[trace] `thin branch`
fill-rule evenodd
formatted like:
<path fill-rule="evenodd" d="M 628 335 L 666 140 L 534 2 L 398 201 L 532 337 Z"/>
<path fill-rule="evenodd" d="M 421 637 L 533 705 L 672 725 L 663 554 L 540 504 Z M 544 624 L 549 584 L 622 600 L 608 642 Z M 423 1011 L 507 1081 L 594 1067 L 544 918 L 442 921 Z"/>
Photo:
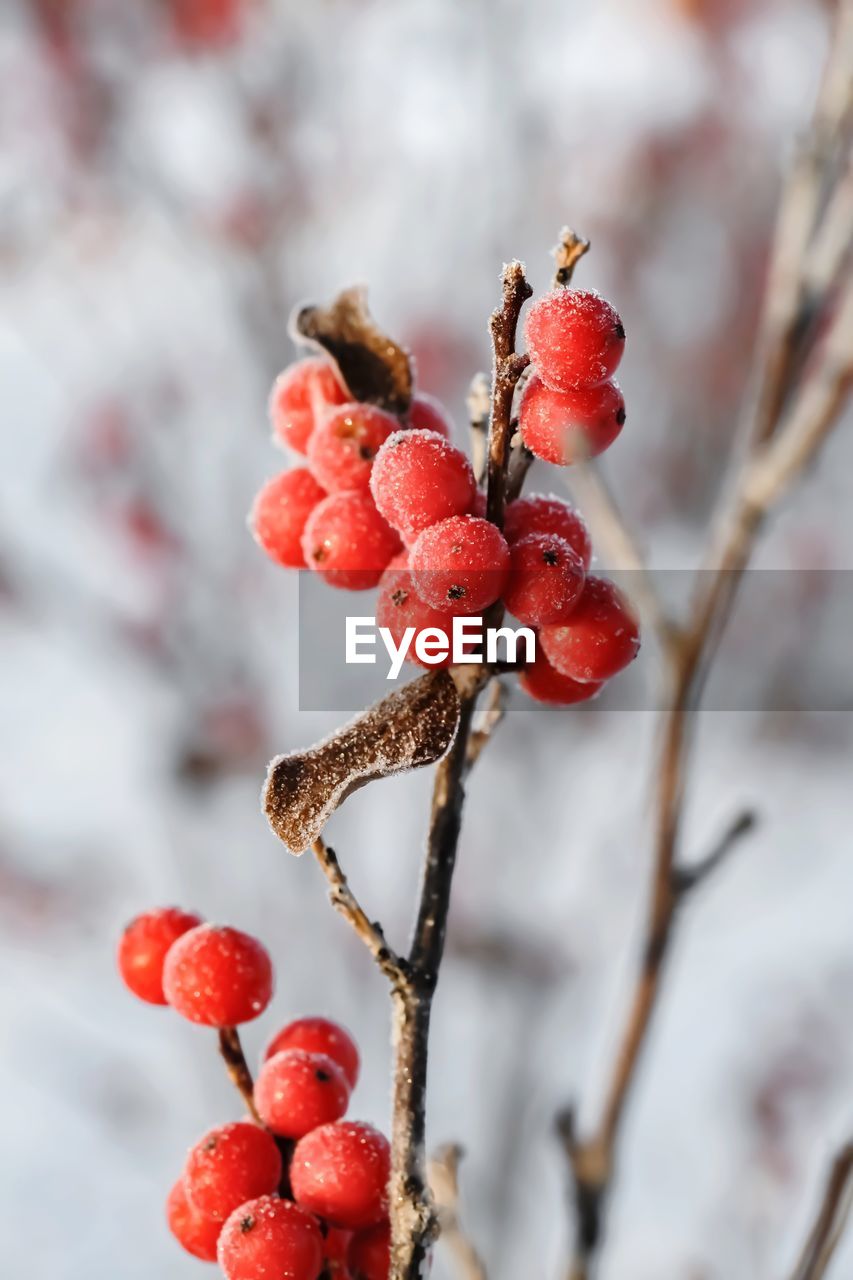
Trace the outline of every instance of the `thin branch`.
<path fill-rule="evenodd" d="M 836 1155 L 827 1180 L 823 1197 L 816 1218 L 790 1280 L 822 1280 L 849 1220 L 853 1206 L 853 1141 L 849 1141 Z"/>
<path fill-rule="evenodd" d="M 501 529 L 506 491 L 506 475 L 512 427 L 512 403 L 519 378 L 529 363 L 529 356 L 516 354 L 515 348 L 518 320 L 525 301 L 533 295 L 520 262 L 515 261 L 504 267 L 502 279 L 503 297 L 501 305 L 493 312 L 490 323 L 494 355 L 488 462 L 487 517 Z"/>
<path fill-rule="evenodd" d="M 466 767 L 470 771 L 494 733 L 505 717 L 506 709 L 506 692 L 500 679 L 494 676 L 488 687 L 488 698 L 476 725 L 470 734 Z"/>
<path fill-rule="evenodd" d="M 482 373 L 478 373 L 472 380 L 466 400 L 466 404 L 469 416 L 472 450 L 472 466 L 477 484 L 481 484 L 485 478 L 488 455 L 488 428 L 490 413 L 490 392 L 488 378 Z"/>
<path fill-rule="evenodd" d="M 674 873 L 676 893 L 681 894 L 691 891 L 700 885 L 725 862 L 745 836 L 753 832 L 757 824 L 757 817 L 753 810 L 745 810 L 734 819 L 718 841 L 706 855 L 698 861 L 688 866 L 676 868 Z"/>
<path fill-rule="evenodd" d="M 428 1167 L 429 1182 L 438 1215 L 442 1240 L 447 1246 L 454 1259 L 459 1280 L 488 1280 L 485 1264 L 462 1224 L 459 1207 L 460 1199 L 458 1173 L 463 1151 L 458 1145 L 453 1144 L 442 1148 L 436 1152 Z"/>
<path fill-rule="evenodd" d="M 404 963 L 387 943 L 381 925 L 377 922 L 371 921 L 352 891 L 334 851 L 319 837 L 311 844 L 312 851 L 329 884 L 331 903 L 345 918 L 371 954 L 381 970 L 395 987 L 406 986 L 407 976 Z"/>
<path fill-rule="evenodd" d="M 231 1080 L 239 1092 L 248 1111 L 257 1124 L 262 1123 L 255 1104 L 253 1079 L 243 1049 L 239 1033 L 236 1027 L 224 1028 L 219 1031 L 219 1050 Z"/>

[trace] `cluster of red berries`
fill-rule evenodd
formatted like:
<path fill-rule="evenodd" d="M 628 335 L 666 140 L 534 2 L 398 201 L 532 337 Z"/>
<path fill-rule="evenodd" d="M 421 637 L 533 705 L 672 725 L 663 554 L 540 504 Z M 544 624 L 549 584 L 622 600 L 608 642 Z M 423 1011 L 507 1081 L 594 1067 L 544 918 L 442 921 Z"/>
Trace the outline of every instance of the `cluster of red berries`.
<path fill-rule="evenodd" d="M 307 1017 L 289 1023 L 269 1042 L 253 1091 L 254 1117 L 210 1129 L 189 1151 L 182 1173 L 169 1194 L 166 1207 L 168 1225 L 182 1247 L 199 1259 L 218 1263 L 227 1280 L 255 1280 L 261 1276 L 306 1280 L 388 1280 L 390 1241 L 387 1200 L 391 1153 L 387 1139 L 369 1124 L 343 1119 L 361 1067 L 357 1046 L 346 1029 L 322 1017 Z M 140 1000 L 168 1006 L 195 1023 L 226 1030 L 260 1016 L 272 998 L 274 982 L 271 960 L 261 942 L 233 928 L 212 925 L 179 908 L 161 908 L 139 915 L 123 932 L 118 949 L 118 967 L 125 984 Z"/>
<path fill-rule="evenodd" d="M 486 500 L 465 454 L 450 443 L 449 417 L 435 400 L 416 394 L 405 422 L 370 404 L 350 402 L 331 362 L 317 358 L 302 360 L 279 376 L 272 393 L 271 412 L 275 439 L 306 457 L 307 465 L 286 471 L 265 484 L 256 499 L 249 522 L 257 542 L 280 565 L 316 569 L 330 585 L 347 589 L 380 588 L 375 617 L 413 661 L 428 667 L 450 665 L 453 653 L 447 642 L 454 616 L 478 616 L 500 599 L 519 622 L 537 630 L 536 656 L 521 675 L 521 685 L 535 700 L 564 705 L 587 700 L 635 657 L 639 647 L 638 625 L 626 600 L 609 580 L 588 574 L 592 546 L 582 517 L 565 501 L 541 495 L 515 500 L 506 507 L 503 530 L 486 518 Z M 598 454 L 615 440 L 625 419 L 624 401 L 612 377 L 624 349 L 625 333 L 616 311 L 597 294 L 560 288 L 534 303 L 527 318 L 526 334 L 533 370 L 520 397 L 519 424 L 524 444 L 538 457 L 560 465 Z"/>

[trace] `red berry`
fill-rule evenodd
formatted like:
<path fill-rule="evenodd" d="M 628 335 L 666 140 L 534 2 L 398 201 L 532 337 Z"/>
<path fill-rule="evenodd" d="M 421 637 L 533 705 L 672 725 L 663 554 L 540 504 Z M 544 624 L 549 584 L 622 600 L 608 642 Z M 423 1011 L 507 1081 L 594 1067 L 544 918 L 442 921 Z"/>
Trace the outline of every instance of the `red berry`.
<path fill-rule="evenodd" d="M 257 495 L 249 519 L 249 527 L 256 541 L 273 560 L 286 567 L 305 568 L 305 560 L 300 543 L 306 522 L 311 512 L 326 495 L 307 468 L 300 467 L 283 473 L 266 482 Z"/>
<path fill-rule="evenodd" d="M 399 649 L 408 628 L 415 628 L 415 634 L 411 636 L 406 660 L 429 668 L 447 666 L 452 663 L 452 655 L 449 651 L 439 662 L 425 663 L 417 656 L 416 645 L 419 635 L 427 629 L 435 629 L 442 632 L 450 641 L 452 634 L 452 613 L 439 611 L 423 601 L 416 591 L 411 573 L 406 566 L 397 566 L 401 557 L 397 557 L 387 568 L 380 582 L 375 615 L 378 626 L 388 628 L 395 644 Z"/>
<path fill-rule="evenodd" d="M 197 1211 L 189 1202 L 182 1177 L 175 1184 L 169 1194 L 166 1204 L 167 1223 L 171 1232 L 187 1252 L 204 1261 L 213 1262 L 217 1256 L 217 1244 L 222 1228 L 222 1223 L 214 1220 Z"/>
<path fill-rule="evenodd" d="M 336 1226 L 355 1230 L 374 1225 L 387 1215 L 387 1189 L 390 1172 L 390 1149 L 386 1138 L 369 1124 L 350 1121 L 339 1121 L 316 1129 L 301 1139 L 295 1148 L 290 1171 L 294 1196 L 299 1204 Z"/>
<path fill-rule="evenodd" d="M 308 444 L 307 454 L 310 468 L 316 480 L 329 492 L 367 489 L 374 457 L 385 440 L 399 429 L 399 420 L 372 405 L 351 403 L 330 413 L 316 428 Z"/>
<path fill-rule="evenodd" d="M 348 492 L 331 494 L 316 507 L 309 518 L 303 535 L 302 546 L 307 564 L 318 572 L 330 586 L 348 590 L 366 590 L 376 585 L 389 561 L 400 549 L 400 539 L 378 512 L 369 493 Z"/>
<path fill-rule="evenodd" d="M 450 517 L 424 530 L 417 539 L 412 549 L 410 559 L 412 580 L 418 593 L 425 602 L 437 609 L 455 609 L 466 614 L 476 614 L 500 597 L 507 581 L 510 560 L 509 549 L 501 532 L 489 521 L 470 515 Z"/>
<path fill-rule="evenodd" d="M 269 409 L 274 435 L 277 441 L 303 455 L 306 451 L 309 440 L 320 417 L 328 407 L 345 404 L 350 398 L 340 382 L 332 365 L 326 360 L 320 357 L 304 359 L 292 365 L 277 377 L 270 396 Z"/>
<path fill-rule="evenodd" d="M 205 924 L 186 932 L 170 949 L 165 963 L 163 985 L 167 1001 L 179 1013 L 192 1022 L 221 1028 L 237 1025 L 254 1019 L 264 1011 L 272 996 L 274 983 L 272 964 L 266 949 L 254 938 L 234 928 Z"/>
<path fill-rule="evenodd" d="M 528 695 L 536 701 L 552 705 L 570 705 L 594 699 L 604 686 L 604 682 L 589 682 L 583 683 L 561 674 L 551 665 L 543 650 L 540 638 L 537 644 L 536 654 L 534 662 L 526 667 L 519 677 L 519 683 Z"/>
<path fill-rule="evenodd" d="M 224 1226 L 219 1242 L 218 1262 L 227 1280 L 259 1280 L 263 1277 L 273 1280 L 317 1280 L 323 1264 L 323 1237 L 315 1219 L 294 1203 L 271 1196 L 265 1196 L 247 1202 L 235 1210 Z"/>
<path fill-rule="evenodd" d="M 476 490 L 473 472 L 466 456 L 435 431 L 411 430 L 396 433 L 387 440 L 376 457 L 370 481 L 370 487 L 379 510 L 388 522 L 401 532 L 407 542 L 412 542 L 421 531 L 448 517 L 466 512 L 470 509 Z"/>
<path fill-rule="evenodd" d="M 535 373 L 526 384 L 519 409 L 519 423 L 524 444 L 539 458 L 558 465 L 567 465 L 597 456 L 606 450 L 618 436 L 626 419 L 624 401 L 617 383 L 611 380 L 599 385 L 566 392 L 550 389 Z"/>
<path fill-rule="evenodd" d="M 510 549 L 511 563 L 510 574 L 503 595 L 507 609 L 522 623 L 536 627 L 568 620 L 580 598 L 584 587 L 585 569 L 581 559 L 566 540 L 554 534 L 534 533 L 519 539 Z"/>
<path fill-rule="evenodd" d="M 189 1152 L 184 1171 L 184 1184 L 189 1201 L 194 1209 L 209 1218 L 222 1222 L 239 1206 L 247 1200 L 277 1191 L 282 1175 L 282 1159 L 277 1145 L 270 1133 L 255 1124 L 237 1121 L 209 1130 Z"/>
<path fill-rule="evenodd" d="M 510 545 L 529 534 L 538 533 L 555 534 L 565 539 L 580 557 L 585 569 L 589 568 L 592 555 L 592 544 L 587 527 L 581 515 L 571 505 L 559 498 L 551 495 L 530 495 L 510 503 L 506 507 L 503 530 L 504 536 Z"/>
<path fill-rule="evenodd" d="M 353 1236 L 349 1251 L 349 1264 L 353 1280 L 388 1280 L 390 1269 L 390 1226 L 386 1223 L 381 1223 Z"/>
<path fill-rule="evenodd" d="M 152 1004 L 165 1005 L 167 1001 L 163 991 L 163 969 L 166 956 L 173 943 L 183 934 L 201 923 L 199 916 L 176 907 L 153 909 L 138 916 L 125 928 L 118 945 L 117 960 L 120 975 L 130 991 L 140 999 Z"/>
<path fill-rule="evenodd" d="M 613 375 L 620 361 L 625 343 L 625 330 L 616 310 L 596 292 L 558 288 L 536 301 L 530 308 L 525 325 L 527 347 L 536 370 L 547 386 L 563 390 L 599 384 Z"/>
<path fill-rule="evenodd" d="M 336 1228 L 327 1228 L 324 1240 L 324 1280 L 327 1272 L 329 1280 L 352 1280 L 348 1265 L 348 1256 L 352 1232 Z"/>
<path fill-rule="evenodd" d="M 413 398 L 409 412 L 409 423 L 413 429 L 434 431 L 448 439 L 452 437 L 452 424 L 449 416 L 443 405 L 434 397 L 421 393 Z"/>
<path fill-rule="evenodd" d="M 567 624 L 542 627 L 539 638 L 541 646 L 551 664 L 562 674 L 580 682 L 595 682 L 607 680 L 627 666 L 637 655 L 640 645 L 638 623 L 627 601 L 610 580 L 590 575 L 586 580 L 584 591 Z"/>
<path fill-rule="evenodd" d="M 326 1018 L 315 1016 L 301 1018 L 290 1022 L 273 1037 L 265 1052 L 265 1060 L 285 1049 L 301 1049 L 314 1053 L 324 1054 L 335 1062 L 342 1070 L 350 1088 L 354 1088 L 359 1076 L 360 1060 L 358 1049 L 354 1039 L 344 1027 Z"/>
<path fill-rule="evenodd" d="M 259 1114 L 265 1125 L 277 1135 L 289 1138 L 299 1138 L 321 1125 L 337 1120 L 345 1113 L 349 1100 L 350 1089 L 342 1069 L 326 1055 L 295 1048 L 280 1051 L 264 1062 L 255 1084 L 254 1097 Z"/>

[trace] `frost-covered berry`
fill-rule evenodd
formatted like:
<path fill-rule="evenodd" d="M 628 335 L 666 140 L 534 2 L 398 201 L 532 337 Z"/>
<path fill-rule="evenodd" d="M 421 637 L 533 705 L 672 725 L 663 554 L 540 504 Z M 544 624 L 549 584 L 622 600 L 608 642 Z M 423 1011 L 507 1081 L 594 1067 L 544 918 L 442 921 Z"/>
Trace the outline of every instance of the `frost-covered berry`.
<path fill-rule="evenodd" d="M 560 391 L 549 388 L 535 373 L 525 385 L 519 409 L 519 424 L 524 444 L 540 459 L 558 465 L 567 465 L 597 456 L 606 450 L 619 435 L 626 419 L 624 400 L 617 383 L 611 380 L 595 386 L 569 391 Z"/>
<path fill-rule="evenodd" d="M 390 1228 L 388 1223 L 380 1223 L 373 1227 L 353 1235 L 350 1245 L 348 1259 L 352 1280 L 388 1280 L 390 1269 Z"/>
<path fill-rule="evenodd" d="M 476 614 L 500 597 L 508 578 L 510 558 L 508 545 L 498 528 L 488 521 L 472 515 L 450 517 L 424 530 L 413 544 L 410 557 L 411 576 L 417 592 L 424 601 L 437 609 L 448 609 L 467 614 Z"/>
<path fill-rule="evenodd" d="M 555 706 L 567 706 L 591 700 L 596 697 L 604 686 L 604 682 L 588 682 L 582 683 L 558 672 L 550 663 L 542 647 L 541 639 L 537 639 L 536 653 L 534 661 L 527 665 L 519 677 L 519 685 L 534 701 Z"/>
<path fill-rule="evenodd" d="M 309 515 L 327 494 L 307 468 L 301 467 L 280 474 L 265 483 L 257 495 L 249 517 L 249 526 L 254 538 L 271 559 L 286 567 L 305 568 L 305 561 L 301 545 L 302 534 Z"/>
<path fill-rule="evenodd" d="M 449 440 L 452 436 L 452 425 L 450 417 L 446 409 L 436 398 L 420 392 L 412 400 L 409 412 L 409 424 L 414 429 L 435 431 Z"/>
<path fill-rule="evenodd" d="M 440 632 L 451 641 L 453 611 L 440 611 L 425 603 L 416 591 L 408 565 L 408 553 L 401 553 L 387 568 L 380 582 L 375 614 L 378 627 L 387 627 L 397 648 L 404 642 L 408 628 L 414 628 L 414 633 L 409 638 L 407 660 L 428 668 L 449 666 L 453 658 L 450 648 L 444 657 L 435 662 L 422 661 L 417 652 L 418 637 L 428 629 Z M 427 653 L 434 652 L 438 655 L 439 640 L 437 636 L 432 638 L 436 643 L 433 648 L 427 647 Z M 421 644 L 427 643 L 431 638 L 424 636 Z"/>
<path fill-rule="evenodd" d="M 585 576 L 583 561 L 566 540 L 555 534 L 534 533 L 517 540 L 510 549 L 510 573 L 502 596 L 507 608 L 521 623 L 535 627 L 565 621 L 570 617 L 582 594 Z"/>
<path fill-rule="evenodd" d="M 313 1053 L 324 1054 L 336 1062 L 341 1069 L 351 1089 L 355 1087 L 359 1076 L 360 1058 L 357 1046 L 352 1036 L 343 1026 L 329 1019 L 317 1016 L 310 1016 L 294 1020 L 281 1029 L 271 1040 L 265 1051 L 265 1060 L 286 1049 L 301 1049 Z"/>
<path fill-rule="evenodd" d="M 163 989 L 168 1003 L 179 1013 L 191 1022 L 220 1028 L 234 1026 L 254 1019 L 264 1011 L 272 996 L 274 984 L 272 964 L 267 951 L 258 940 L 232 927 L 202 924 L 184 934 L 170 949 L 164 967 Z"/>
<path fill-rule="evenodd" d="M 201 923 L 201 917 L 176 907 L 167 907 L 152 910 L 141 914 L 128 924 L 121 936 L 117 952 L 117 961 L 120 975 L 130 991 L 140 999 L 154 1005 L 165 1005 L 167 1001 L 163 991 L 163 969 L 167 953 L 175 941 L 188 931 Z"/>
<path fill-rule="evenodd" d="M 290 366 L 276 379 L 270 396 L 269 411 L 275 440 L 301 454 L 306 452 L 308 443 L 317 423 L 329 407 L 344 404 L 350 399 L 331 364 L 321 357 L 304 359 Z"/>
<path fill-rule="evenodd" d="M 187 1252 L 204 1261 L 211 1262 L 215 1261 L 217 1256 L 217 1244 L 222 1228 L 222 1223 L 207 1217 L 195 1209 L 188 1200 L 183 1179 L 181 1177 L 171 1189 L 166 1204 L 166 1215 L 168 1226 L 172 1234 Z"/>
<path fill-rule="evenodd" d="M 388 522 L 401 533 L 410 544 L 421 531 L 451 516 L 464 513 L 470 509 L 476 490 L 474 475 L 467 457 L 436 431 L 409 430 L 396 433 L 385 442 L 375 460 L 370 481 L 370 487 L 379 510 Z"/>
<path fill-rule="evenodd" d="M 533 365 L 547 386 L 563 390 L 596 385 L 611 377 L 619 364 L 625 344 L 625 331 L 618 312 L 597 292 L 559 288 L 536 301 L 529 310 L 525 325 L 525 337 Z"/>
<path fill-rule="evenodd" d="M 318 1280 L 323 1263 L 323 1238 L 319 1226 L 313 1216 L 292 1202 L 268 1195 L 249 1201 L 238 1208 L 225 1223 L 219 1240 L 218 1262 L 227 1280 Z"/>
<path fill-rule="evenodd" d="M 534 533 L 546 533 L 555 534 L 565 539 L 580 557 L 585 569 L 589 568 L 592 555 L 592 543 L 586 524 L 579 512 L 567 502 L 552 495 L 533 494 L 516 500 L 507 505 L 504 518 L 503 533 L 510 546 L 521 538 Z"/>
<path fill-rule="evenodd" d="M 367 489 L 374 458 L 384 441 L 400 428 L 398 420 L 377 407 L 366 404 L 351 403 L 333 411 L 315 428 L 308 445 L 307 454 L 310 469 L 318 483 L 328 492 Z"/>
<path fill-rule="evenodd" d="M 300 1205 L 337 1227 L 356 1230 L 372 1226 L 387 1216 L 387 1190 L 390 1173 L 390 1149 L 386 1138 L 369 1124 L 351 1121 L 339 1121 L 316 1128 L 297 1143 L 291 1164 L 291 1181 L 295 1198 Z"/>
<path fill-rule="evenodd" d="M 210 1130 L 189 1151 L 184 1171 L 184 1186 L 190 1203 L 195 1210 L 221 1223 L 240 1205 L 247 1200 L 276 1192 L 282 1177 L 282 1158 L 274 1138 L 265 1130 L 252 1123 L 238 1122 L 223 1125 Z"/>
<path fill-rule="evenodd" d="M 302 549 L 308 566 L 316 570 L 330 586 L 349 590 L 367 590 L 376 585 L 389 561 L 401 548 L 400 539 L 378 511 L 369 493 L 345 492 L 330 495 L 313 510 L 303 534 Z"/>
<path fill-rule="evenodd" d="M 609 679 L 627 666 L 637 655 L 640 645 L 639 626 L 630 605 L 612 581 L 588 574 L 581 598 L 567 623 L 543 627 L 539 634 L 539 642 L 550 663 L 562 674 L 580 682 L 597 682 Z"/>
<path fill-rule="evenodd" d="M 254 1087 L 254 1099 L 261 1119 L 273 1133 L 286 1138 L 300 1138 L 320 1125 L 332 1122 L 344 1115 L 349 1101 L 350 1089 L 342 1069 L 326 1055 L 293 1048 L 278 1052 L 264 1062 Z"/>

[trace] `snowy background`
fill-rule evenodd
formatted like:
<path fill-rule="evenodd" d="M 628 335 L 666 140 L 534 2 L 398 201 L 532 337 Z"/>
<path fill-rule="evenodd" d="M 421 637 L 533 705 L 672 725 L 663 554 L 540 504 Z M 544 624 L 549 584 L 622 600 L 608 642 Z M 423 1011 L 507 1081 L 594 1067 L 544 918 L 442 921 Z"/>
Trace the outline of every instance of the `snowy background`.
<path fill-rule="evenodd" d="M 814 0 L 412 0 L 134 0 L 5 0 L 0 17 L 0 376 L 4 388 L 0 470 L 0 972 L 3 1275 L 12 1280 L 174 1280 L 204 1274 L 166 1235 L 161 1206 L 188 1143 L 211 1124 L 240 1114 L 208 1035 L 127 997 L 113 969 L 113 944 L 124 921 L 145 905 L 176 901 L 261 935 L 279 965 L 276 1006 L 245 1038 L 253 1054 L 286 1016 L 315 1011 L 342 1018 L 359 1037 L 366 1061 L 352 1113 L 385 1125 L 389 1108 L 385 983 L 327 904 L 317 867 L 284 854 L 260 815 L 257 796 L 267 758 L 332 729 L 336 717 L 297 709 L 295 581 L 266 563 L 245 532 L 244 517 L 258 483 L 276 468 L 264 410 L 270 380 L 291 354 L 283 326 L 293 303 L 367 280 L 375 314 L 417 353 L 421 385 L 451 405 L 461 428 L 467 380 L 489 361 L 485 325 L 503 259 L 522 256 L 537 289 L 548 285 L 550 246 L 566 221 L 594 240 L 581 277 L 613 298 L 630 334 L 622 375 L 630 421 L 607 463 L 613 484 L 658 568 L 693 564 L 737 419 L 779 178 L 809 109 L 826 41 L 827 8 Z M 705 714 L 689 801 L 686 852 L 698 856 L 744 802 L 758 807 L 763 825 L 684 917 L 662 1005 L 627 1122 L 603 1280 L 785 1280 L 832 1150 L 853 1126 L 853 902 L 850 714 L 816 713 L 799 699 L 796 660 L 773 712 Z M 472 778 L 446 964 L 435 1008 L 429 1139 L 464 1143 L 466 1214 L 496 1279 L 557 1275 L 569 1230 L 552 1114 L 574 1095 L 592 1116 L 632 965 L 649 866 L 648 793 L 655 725 L 652 713 L 579 711 L 513 719 Z M 364 790 L 334 819 L 330 834 L 361 895 L 399 944 L 409 927 L 430 779 L 419 775 Z M 774 568 L 853 569 L 850 421 L 762 544 L 761 564 Z M 853 1271 L 853 1241 L 835 1260 L 833 1280 Z"/>

